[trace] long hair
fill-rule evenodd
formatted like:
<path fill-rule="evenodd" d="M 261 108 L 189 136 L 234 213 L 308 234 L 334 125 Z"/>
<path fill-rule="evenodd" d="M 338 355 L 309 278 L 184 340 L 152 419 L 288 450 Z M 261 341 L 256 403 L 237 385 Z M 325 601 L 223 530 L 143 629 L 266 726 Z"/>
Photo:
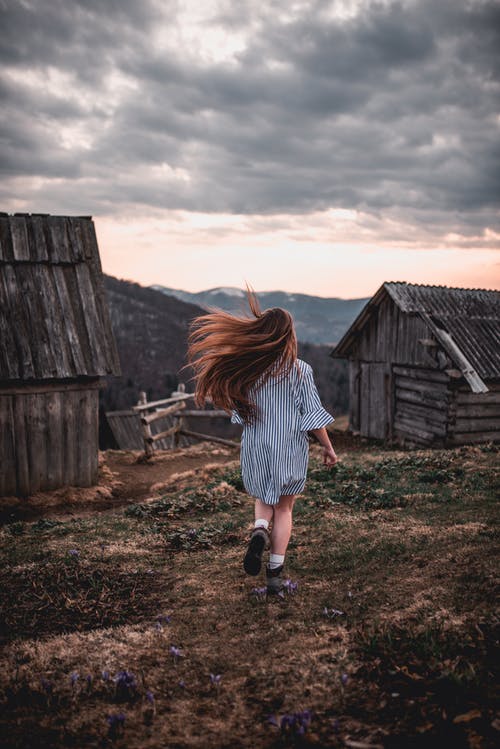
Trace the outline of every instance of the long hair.
<path fill-rule="evenodd" d="M 195 402 L 202 407 L 208 397 L 216 406 L 227 411 L 237 409 L 242 419 L 250 424 L 257 416 L 255 405 L 250 398 L 250 391 L 260 378 L 264 383 L 269 377 L 287 373 L 297 362 L 297 342 L 292 318 L 288 311 L 280 308 L 272 308 L 262 312 L 255 293 L 247 286 L 247 298 L 252 316 L 237 316 L 221 310 L 214 310 L 192 320 L 188 341 L 188 360 L 195 373 Z"/>

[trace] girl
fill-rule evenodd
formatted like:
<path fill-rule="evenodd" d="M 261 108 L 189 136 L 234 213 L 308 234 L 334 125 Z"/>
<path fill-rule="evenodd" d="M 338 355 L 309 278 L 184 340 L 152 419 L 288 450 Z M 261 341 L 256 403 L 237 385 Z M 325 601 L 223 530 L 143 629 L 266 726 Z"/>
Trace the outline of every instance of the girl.
<path fill-rule="evenodd" d="M 324 427 L 335 420 L 322 406 L 314 381 L 311 366 L 297 358 L 297 341 L 291 316 L 286 310 L 275 308 L 261 312 L 256 295 L 248 289 L 248 301 L 253 317 L 238 317 L 223 311 L 214 311 L 193 320 L 189 340 L 189 360 L 195 371 L 197 405 L 202 406 L 208 397 L 216 406 L 232 413 L 232 422 L 244 426 L 241 441 L 241 471 L 245 490 L 255 498 L 255 522 L 243 563 L 245 571 L 250 575 L 259 575 L 264 551 L 270 547 L 270 556 L 266 571 L 268 593 L 279 593 L 283 586 L 283 566 L 292 528 L 292 514 L 295 498 L 305 487 L 309 448 L 307 432 L 312 431 L 322 445 L 324 465 L 333 467 L 338 459 Z"/>

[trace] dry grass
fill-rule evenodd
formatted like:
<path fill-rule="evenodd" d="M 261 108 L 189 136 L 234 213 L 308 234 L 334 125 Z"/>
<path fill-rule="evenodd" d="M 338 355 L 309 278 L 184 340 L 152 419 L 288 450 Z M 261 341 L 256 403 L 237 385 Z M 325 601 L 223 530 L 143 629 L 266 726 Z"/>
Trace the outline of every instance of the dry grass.
<path fill-rule="evenodd" d="M 499 726 L 494 664 L 498 635 L 494 596 L 498 589 L 495 566 L 498 475 L 496 447 L 466 447 L 450 451 L 397 452 L 371 446 L 342 456 L 342 465 L 329 474 L 313 458 L 307 491 L 296 507 L 295 530 L 287 559 L 288 573 L 299 589 L 270 600 L 251 591 L 263 582 L 245 577 L 240 565 L 252 513 L 235 467 L 215 467 L 185 475 L 163 497 L 104 513 L 64 520 L 10 523 L 2 531 L 1 567 L 3 647 L 0 682 L 3 707 L 0 729 L 5 747 L 278 747 L 283 746 L 482 747 L 496 746 Z"/>

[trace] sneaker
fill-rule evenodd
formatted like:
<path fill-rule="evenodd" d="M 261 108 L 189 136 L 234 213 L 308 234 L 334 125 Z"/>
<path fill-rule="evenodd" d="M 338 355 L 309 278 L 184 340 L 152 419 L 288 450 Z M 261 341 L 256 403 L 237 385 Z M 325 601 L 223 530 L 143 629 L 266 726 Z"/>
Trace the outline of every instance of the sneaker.
<path fill-rule="evenodd" d="M 281 565 L 280 567 L 272 569 L 266 566 L 267 594 L 279 594 L 283 590 L 284 584 L 282 574 L 284 565 Z"/>
<path fill-rule="evenodd" d="M 266 529 L 262 527 L 256 527 L 253 531 L 251 535 L 247 551 L 244 558 L 243 566 L 246 573 L 253 576 L 257 576 L 261 570 L 262 558 L 263 552 L 269 547 L 270 543 L 269 535 Z"/>

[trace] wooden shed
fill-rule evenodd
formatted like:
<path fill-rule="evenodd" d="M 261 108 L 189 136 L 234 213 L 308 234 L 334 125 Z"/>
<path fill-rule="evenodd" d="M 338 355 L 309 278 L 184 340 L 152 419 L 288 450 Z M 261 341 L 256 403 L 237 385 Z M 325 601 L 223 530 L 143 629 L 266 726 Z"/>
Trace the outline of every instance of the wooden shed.
<path fill-rule="evenodd" d="M 385 282 L 369 301 L 332 352 L 331 356 L 349 359 L 350 383 L 350 429 L 363 436 L 417 445 L 453 445 L 475 442 L 494 441 L 500 439 L 500 292 L 496 291 L 410 284 L 402 282 Z"/>
<path fill-rule="evenodd" d="M 88 486 L 96 482 L 98 470 L 98 394 L 103 376 L 120 373 L 118 356 L 111 328 L 104 291 L 98 247 L 93 223 L 90 217 L 76 217 L 18 214 L 12 215 L 0 214 L 0 495 L 26 496 L 38 490 L 54 489 L 65 485 Z"/>

